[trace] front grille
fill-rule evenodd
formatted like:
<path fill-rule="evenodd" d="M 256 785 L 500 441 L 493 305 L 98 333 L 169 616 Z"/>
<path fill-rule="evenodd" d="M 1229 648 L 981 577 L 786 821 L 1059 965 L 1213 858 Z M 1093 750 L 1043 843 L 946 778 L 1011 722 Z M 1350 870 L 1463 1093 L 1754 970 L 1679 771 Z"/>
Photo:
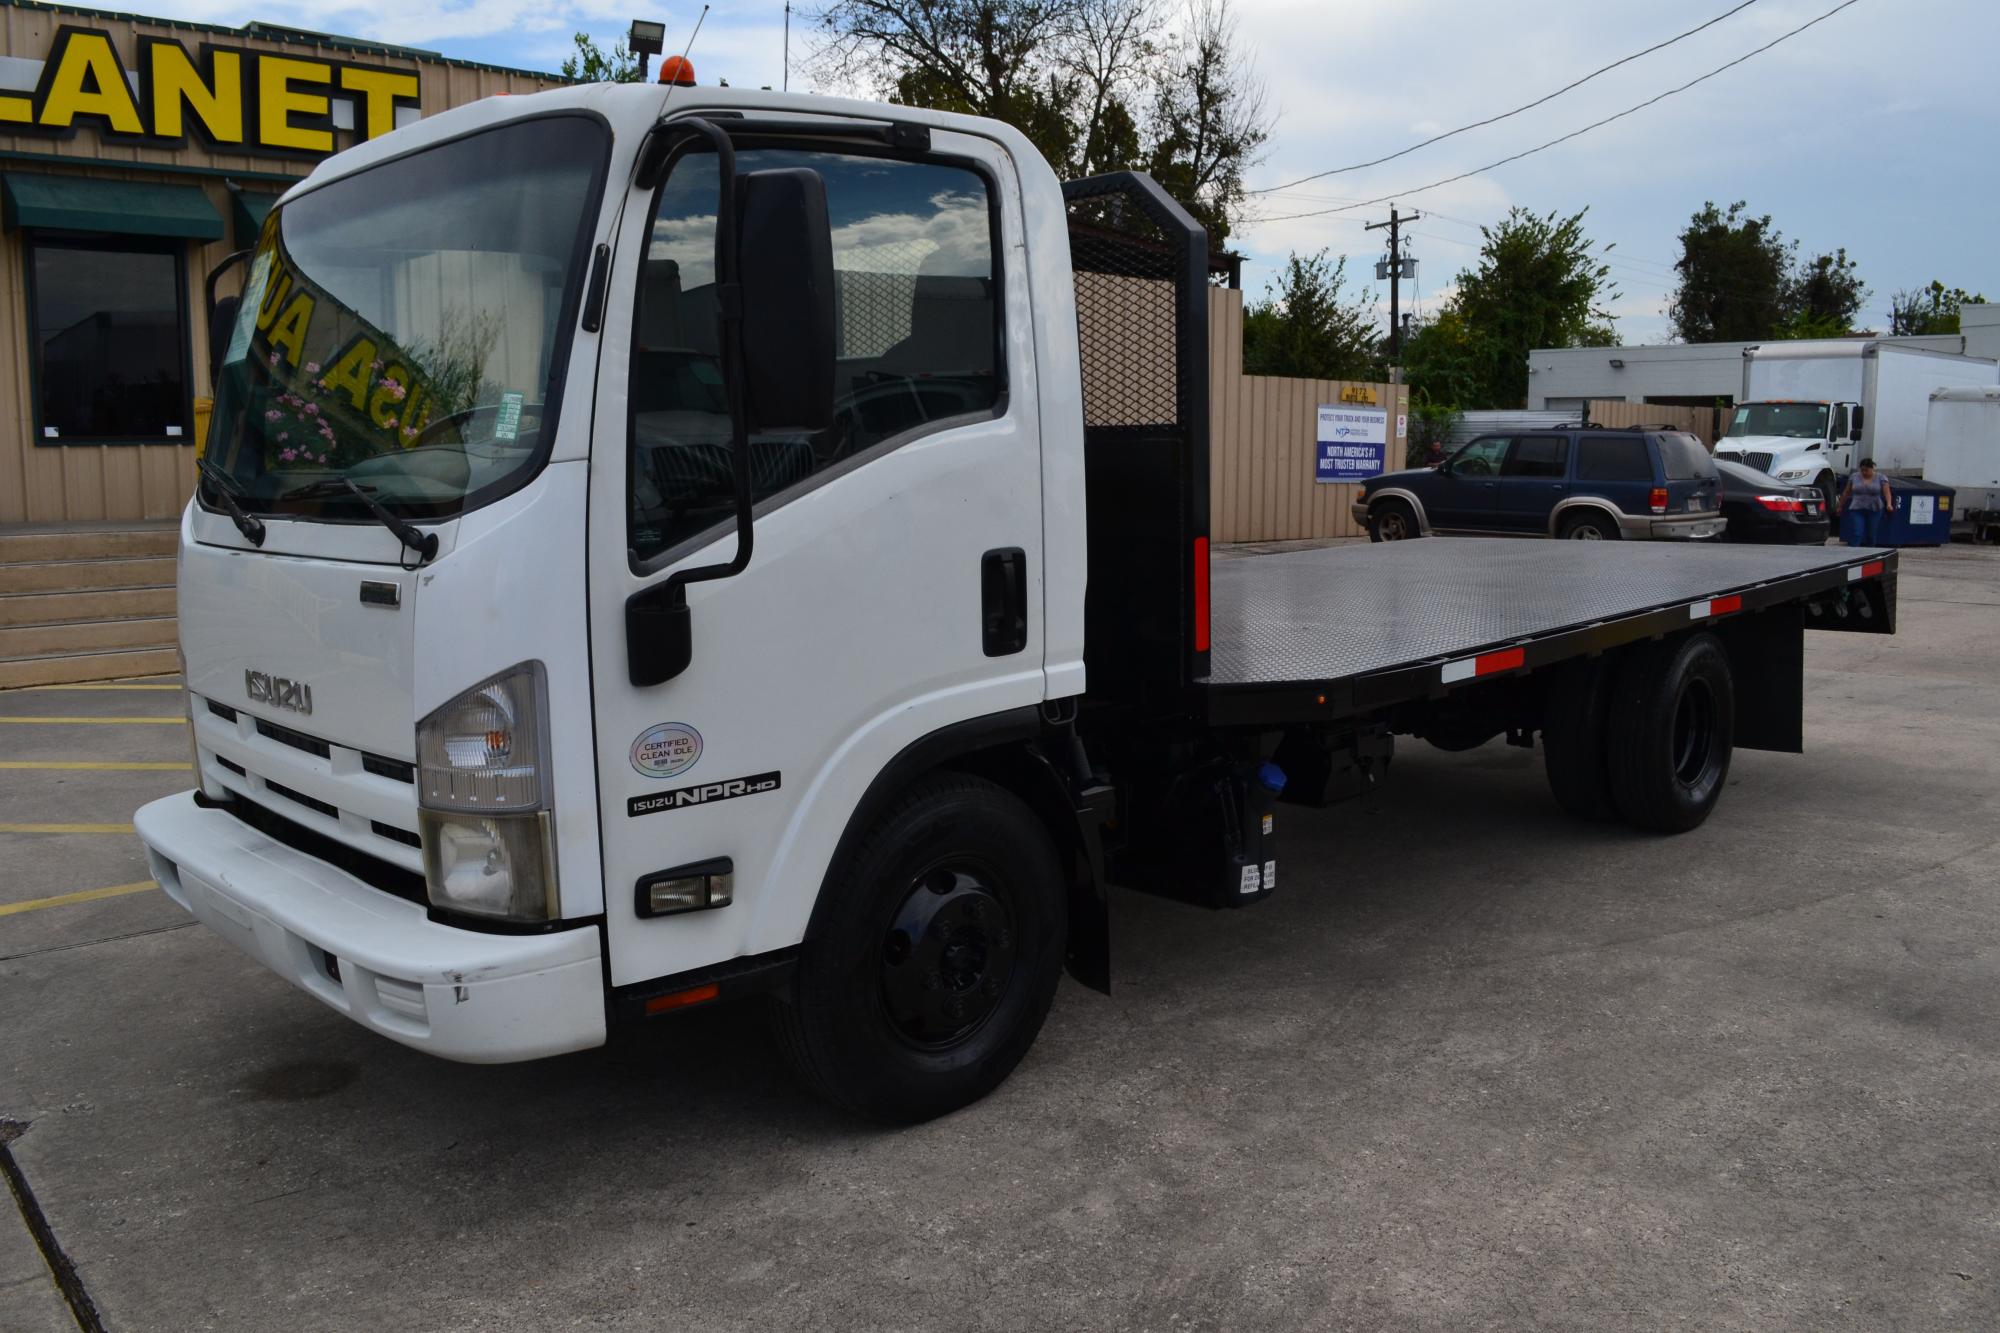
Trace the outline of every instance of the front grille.
<path fill-rule="evenodd" d="M 1769 452 L 1751 452 L 1744 455 L 1744 464 L 1756 470 L 1768 473 L 1774 458 L 1774 454 Z"/>
<path fill-rule="evenodd" d="M 240 777 L 248 777 L 245 768 L 241 765 L 221 755 L 217 755 L 213 757 L 219 765 Z"/>
<path fill-rule="evenodd" d="M 322 758 L 330 758 L 330 747 L 327 742 L 258 718 L 255 726 L 260 735 Z"/>
<path fill-rule="evenodd" d="M 414 784 L 415 778 L 414 765 L 364 752 L 362 756 L 362 765 L 365 771 L 401 782 Z"/>
<path fill-rule="evenodd" d="M 342 870 L 374 888 L 409 901 L 429 906 L 423 875 L 398 867 L 313 831 L 264 806 L 237 795 L 223 807 L 250 826 L 281 843 Z"/>
<path fill-rule="evenodd" d="M 320 800 L 273 781 L 266 779 L 265 784 L 266 790 L 311 809 L 330 818 L 338 819 L 340 813 L 338 807 L 330 803 Z"/>
<path fill-rule="evenodd" d="M 238 716 L 237 710 L 227 705 L 219 703 L 213 700 L 205 700 L 206 707 L 210 713 L 232 722 L 236 721 Z"/>
<path fill-rule="evenodd" d="M 421 841 L 418 835 L 379 821 L 371 821 L 371 828 L 378 835 L 414 848 L 421 848 Z"/>

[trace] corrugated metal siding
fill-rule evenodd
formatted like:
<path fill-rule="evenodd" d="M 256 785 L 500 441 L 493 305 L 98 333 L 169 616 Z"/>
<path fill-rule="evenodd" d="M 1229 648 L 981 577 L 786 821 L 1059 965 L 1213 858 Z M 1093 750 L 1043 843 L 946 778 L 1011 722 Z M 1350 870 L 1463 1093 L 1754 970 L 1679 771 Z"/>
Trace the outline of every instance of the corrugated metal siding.
<path fill-rule="evenodd" d="M 1454 423 L 1448 437 L 1447 447 L 1453 447 L 1485 434 L 1564 428 L 1582 424 L 1583 416 L 1581 409 L 1565 408 L 1552 410 L 1481 410 L 1462 413 Z"/>

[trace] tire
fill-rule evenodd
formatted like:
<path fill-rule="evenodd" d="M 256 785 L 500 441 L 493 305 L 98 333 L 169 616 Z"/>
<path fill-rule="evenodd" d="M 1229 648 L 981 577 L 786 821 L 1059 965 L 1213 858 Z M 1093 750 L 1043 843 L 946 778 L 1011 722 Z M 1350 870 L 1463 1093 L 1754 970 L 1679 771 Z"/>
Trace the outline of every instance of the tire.
<path fill-rule="evenodd" d="M 825 1098 L 860 1115 L 900 1124 L 927 1120 L 976 1101 L 1003 1081 L 1030 1048 L 1052 1003 L 1066 950 L 1066 892 L 1062 868 L 1044 826 L 1018 798 L 990 781 L 966 775 L 938 774 L 920 781 L 894 803 L 830 872 L 799 960 L 791 993 L 774 1006 L 780 1044 L 803 1081 Z"/>
<path fill-rule="evenodd" d="M 1546 777 L 1557 803 L 1571 816 L 1590 821 L 1609 821 L 1618 815 L 1610 794 L 1606 747 L 1608 704 L 1617 663 L 1614 658 L 1574 662 L 1555 678 L 1544 716 L 1543 743 Z"/>
<path fill-rule="evenodd" d="M 1611 797 L 1619 814 L 1635 828 L 1663 833 L 1687 832 L 1705 821 L 1722 792 L 1731 759 L 1734 716 L 1733 678 L 1727 653 L 1713 634 L 1704 632 L 1647 645 L 1630 653 L 1618 672 L 1609 703 L 1607 738 L 1607 770 Z"/>
<path fill-rule="evenodd" d="M 1422 737 L 1430 746 L 1447 753 L 1463 753 L 1482 747 L 1499 735 L 1503 729 L 1477 725 L 1459 724 L 1439 726 L 1425 732 Z"/>
<path fill-rule="evenodd" d="M 1621 533 L 1616 522 L 1605 511 L 1594 509 L 1582 509 L 1570 514 L 1563 519 L 1557 531 L 1558 538 L 1565 540 L 1617 540 L 1621 538 Z"/>
<path fill-rule="evenodd" d="M 1831 471 L 1820 474 L 1813 484 L 1822 494 L 1825 512 L 1831 521 L 1839 494 L 1839 487 Z"/>
<path fill-rule="evenodd" d="M 1423 535 L 1414 510 L 1407 502 L 1397 499 L 1389 499 L 1376 504 L 1369 512 L 1368 528 L 1371 541 L 1378 542 L 1414 539 Z"/>

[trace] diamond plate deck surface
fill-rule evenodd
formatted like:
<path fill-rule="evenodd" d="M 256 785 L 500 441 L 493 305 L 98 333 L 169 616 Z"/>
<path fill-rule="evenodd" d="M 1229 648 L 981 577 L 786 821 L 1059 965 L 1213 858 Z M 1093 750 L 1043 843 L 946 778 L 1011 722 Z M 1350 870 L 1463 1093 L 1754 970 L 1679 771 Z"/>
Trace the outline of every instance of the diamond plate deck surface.
<path fill-rule="evenodd" d="M 1462 538 L 1427 539 L 1215 560 L 1211 566 L 1212 616 L 1211 686 L 1335 680 L 1443 657 L 1456 657 L 1518 640 L 1755 586 L 1779 578 L 1842 566 L 1885 553 L 1844 548 L 1630 542 L 1606 543 Z"/>

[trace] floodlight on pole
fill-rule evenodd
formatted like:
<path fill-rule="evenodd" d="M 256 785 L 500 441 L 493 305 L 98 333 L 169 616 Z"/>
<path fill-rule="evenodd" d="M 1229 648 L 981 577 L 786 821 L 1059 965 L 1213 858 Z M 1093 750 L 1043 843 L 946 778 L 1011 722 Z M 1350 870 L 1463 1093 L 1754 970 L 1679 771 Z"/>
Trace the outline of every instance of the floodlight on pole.
<path fill-rule="evenodd" d="M 639 81 L 646 82 L 648 75 L 650 57 L 661 53 L 664 48 L 665 23 L 634 19 L 627 36 L 627 48 L 639 57 Z"/>

